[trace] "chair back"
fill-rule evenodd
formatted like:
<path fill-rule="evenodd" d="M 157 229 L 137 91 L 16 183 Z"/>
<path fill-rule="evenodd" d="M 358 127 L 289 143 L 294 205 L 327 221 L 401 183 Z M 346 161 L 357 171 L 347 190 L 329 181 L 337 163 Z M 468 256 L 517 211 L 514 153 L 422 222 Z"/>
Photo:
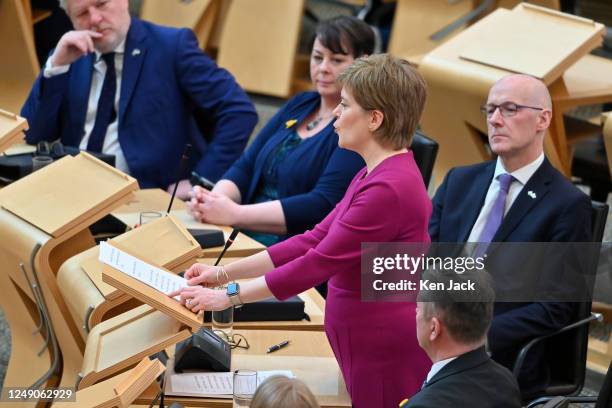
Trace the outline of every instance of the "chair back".
<path fill-rule="evenodd" d="M 415 161 L 422 175 L 426 187 L 428 188 L 439 147 L 437 142 L 418 131 L 414 135 L 410 147 L 410 149 L 413 153 Z"/>
<path fill-rule="evenodd" d="M 550 385 L 545 389 L 544 395 L 577 395 L 581 391 L 584 384 L 586 367 L 589 324 L 584 324 L 574 329 L 545 340 L 546 359 L 549 363 L 551 378 Z M 592 242 L 602 242 L 609 208 L 607 204 L 592 201 Z M 587 318 L 591 312 L 591 301 L 578 303 L 575 321 Z"/>

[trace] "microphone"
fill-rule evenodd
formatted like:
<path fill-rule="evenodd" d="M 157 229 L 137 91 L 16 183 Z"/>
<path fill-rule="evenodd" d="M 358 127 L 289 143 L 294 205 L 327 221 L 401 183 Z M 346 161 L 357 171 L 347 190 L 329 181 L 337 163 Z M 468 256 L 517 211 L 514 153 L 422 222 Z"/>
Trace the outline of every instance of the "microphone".
<path fill-rule="evenodd" d="M 184 150 L 182 155 L 176 182 L 174 188 L 169 204 L 167 211 L 167 214 L 169 214 L 171 210 L 172 206 L 177 190 L 181 175 L 183 174 L 189 158 L 189 154 L 192 146 L 191 144 L 187 143 Z"/>
<path fill-rule="evenodd" d="M 227 250 L 233 243 L 237 236 L 240 231 L 238 228 L 234 228 L 231 233 L 221 253 L 217 259 L 214 265 L 215 266 L 217 266 L 223 257 Z"/>

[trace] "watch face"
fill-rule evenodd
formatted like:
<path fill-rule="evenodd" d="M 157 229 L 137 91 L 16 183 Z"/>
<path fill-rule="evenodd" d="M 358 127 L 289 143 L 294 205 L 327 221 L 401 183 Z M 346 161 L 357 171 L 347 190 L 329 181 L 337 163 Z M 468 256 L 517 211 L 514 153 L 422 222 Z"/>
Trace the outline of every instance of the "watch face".
<path fill-rule="evenodd" d="M 238 294 L 239 292 L 239 286 L 237 283 L 233 282 L 231 283 L 229 283 L 227 287 L 227 294 L 228 296 L 232 296 Z"/>

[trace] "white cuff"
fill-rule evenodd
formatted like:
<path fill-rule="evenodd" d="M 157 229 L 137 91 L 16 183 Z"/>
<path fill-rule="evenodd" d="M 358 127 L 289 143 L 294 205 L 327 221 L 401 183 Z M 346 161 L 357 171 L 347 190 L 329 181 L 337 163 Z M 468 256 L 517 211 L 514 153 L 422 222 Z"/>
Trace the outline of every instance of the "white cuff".
<path fill-rule="evenodd" d="M 43 72 L 44 77 L 46 78 L 50 78 L 54 76 L 60 75 L 65 73 L 69 71 L 70 65 L 53 66 L 51 62 L 53 55 L 51 55 L 48 59 L 45 65 Z"/>

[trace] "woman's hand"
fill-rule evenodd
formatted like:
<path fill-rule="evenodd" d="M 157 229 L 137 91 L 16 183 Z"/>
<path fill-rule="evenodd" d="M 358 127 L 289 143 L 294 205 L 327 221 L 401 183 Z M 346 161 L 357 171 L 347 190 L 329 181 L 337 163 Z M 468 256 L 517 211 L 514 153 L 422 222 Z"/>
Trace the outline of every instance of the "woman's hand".
<path fill-rule="evenodd" d="M 241 206 L 233 201 L 225 195 L 216 192 L 212 192 L 197 186 L 190 192 L 191 199 L 187 204 L 190 212 L 197 221 L 221 225 L 237 225 L 239 222 L 239 215 Z"/>
<path fill-rule="evenodd" d="M 186 270 L 184 278 L 187 279 L 190 286 L 201 285 L 205 287 L 217 287 L 227 282 L 226 275 L 221 271 L 221 267 L 217 266 L 211 266 L 199 263 L 196 263 Z"/>
<path fill-rule="evenodd" d="M 219 311 L 224 310 L 232 306 L 230 299 L 226 294 L 225 290 L 218 290 L 210 289 L 199 286 L 189 286 L 176 291 L 169 294 L 170 297 L 180 295 L 180 303 L 193 312 L 196 313 L 203 310 L 212 311 Z"/>

